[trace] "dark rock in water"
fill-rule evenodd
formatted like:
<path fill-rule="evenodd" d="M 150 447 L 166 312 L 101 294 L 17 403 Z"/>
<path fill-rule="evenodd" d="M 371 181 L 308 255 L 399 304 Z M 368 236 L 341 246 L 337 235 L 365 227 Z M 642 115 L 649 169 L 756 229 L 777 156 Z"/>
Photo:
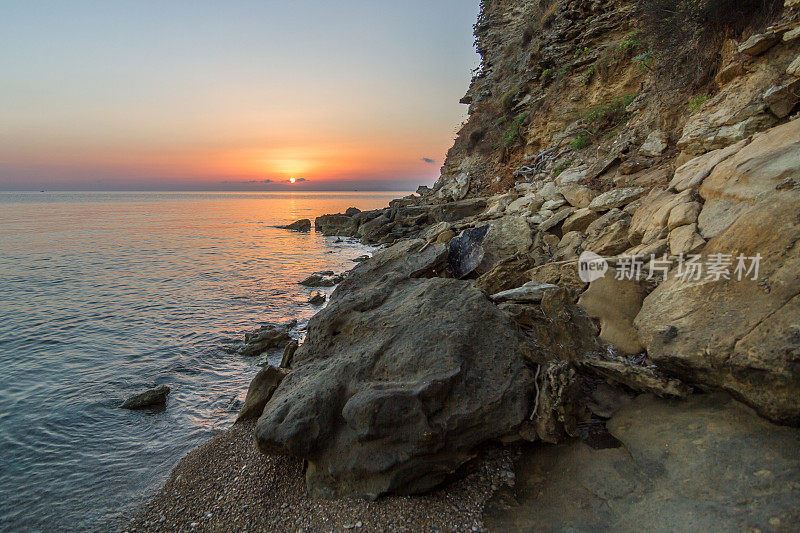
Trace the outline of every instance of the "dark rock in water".
<path fill-rule="evenodd" d="M 315 293 L 309 298 L 308 303 L 312 304 L 313 305 L 321 305 L 325 303 L 327 299 L 325 295 L 321 293 Z"/>
<path fill-rule="evenodd" d="M 341 282 L 344 278 L 343 274 L 336 275 L 331 271 L 321 271 L 313 274 L 298 283 L 302 285 L 312 287 L 330 287 L 336 285 Z"/>
<path fill-rule="evenodd" d="M 281 229 L 285 229 L 289 230 L 302 232 L 306 232 L 310 231 L 311 227 L 311 221 L 308 219 L 301 219 L 291 224 L 278 226 L 277 227 Z"/>
<path fill-rule="evenodd" d="M 238 417 L 237 421 L 260 417 L 264 407 L 288 372 L 286 370 L 269 365 L 260 370 L 251 382 L 248 389 L 247 395 Z"/>
<path fill-rule="evenodd" d="M 473 272 L 481 263 L 484 255 L 484 251 L 481 244 L 489 231 L 490 227 L 488 224 L 480 227 L 465 229 L 450 241 L 449 245 L 448 262 L 448 266 L 451 273 L 456 279 L 461 279 Z"/>
<path fill-rule="evenodd" d="M 131 409 L 138 409 L 165 405 L 167 397 L 170 393 L 170 388 L 165 385 L 161 385 L 161 386 L 151 389 L 131 397 L 124 401 L 120 408 Z"/>
<path fill-rule="evenodd" d="M 241 351 L 242 355 L 247 356 L 256 356 L 270 349 L 282 347 L 292 340 L 289 334 L 287 326 L 277 326 L 270 325 L 264 326 L 253 332 L 245 334 L 245 343 Z"/>
<path fill-rule="evenodd" d="M 295 353 L 299 346 L 298 341 L 293 339 L 286 346 L 280 364 L 280 368 L 287 369 L 291 367 L 292 361 Z"/>
<path fill-rule="evenodd" d="M 357 263 L 365 261 L 369 259 L 371 257 L 370 256 L 365 254 L 365 255 L 360 256 L 353 259 L 352 260 L 353 262 L 357 262 Z"/>
<path fill-rule="evenodd" d="M 417 493 L 432 489 L 473 456 L 477 447 L 488 440 L 513 435 L 530 414 L 533 394 L 533 374 L 522 354 L 535 351 L 514 323 L 469 282 L 441 278 L 423 279 L 444 266 L 447 247 L 438 243 L 424 248 L 424 240 L 403 241 L 378 253 L 369 261 L 359 264 L 331 297 L 329 305 L 309 321 L 307 340 L 295 353 L 292 368 L 264 409 L 256 430 L 258 447 L 265 453 L 291 454 L 309 461 L 305 481 L 314 495 L 359 495 L 373 498 L 386 492 Z"/>

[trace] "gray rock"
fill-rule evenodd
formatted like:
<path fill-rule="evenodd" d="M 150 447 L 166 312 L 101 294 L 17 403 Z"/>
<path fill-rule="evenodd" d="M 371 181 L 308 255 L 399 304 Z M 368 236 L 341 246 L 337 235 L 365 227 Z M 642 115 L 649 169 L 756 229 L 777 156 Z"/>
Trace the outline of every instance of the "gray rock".
<path fill-rule="evenodd" d="M 648 136 L 640 148 L 639 153 L 646 156 L 655 157 L 660 156 L 667 148 L 669 144 L 669 138 L 667 134 L 661 131 L 653 131 Z"/>
<path fill-rule="evenodd" d="M 121 408 L 128 409 L 139 409 L 151 407 L 156 407 L 165 405 L 167 397 L 170 393 L 170 388 L 165 385 L 161 385 L 161 386 L 142 392 L 127 399 L 122 403 Z"/>
<path fill-rule="evenodd" d="M 299 346 L 298 340 L 293 339 L 288 343 L 286 344 L 282 358 L 279 367 L 283 369 L 287 369 L 291 368 L 292 361 L 295 353 Z"/>
<path fill-rule="evenodd" d="M 344 214 L 330 214 L 317 217 L 314 224 L 316 229 L 326 236 L 341 236 L 350 237 L 355 236 L 358 229 L 358 223 L 355 217 Z"/>
<path fill-rule="evenodd" d="M 488 224 L 477 228 L 469 228 L 462 231 L 450 241 L 448 250 L 448 267 L 451 273 L 456 279 L 460 279 L 472 273 L 483 261 L 484 251 L 482 244 L 487 234 L 491 228 Z"/>
<path fill-rule="evenodd" d="M 645 195 L 649 191 L 642 187 L 627 187 L 614 189 L 601 194 L 592 200 L 588 207 L 595 211 L 606 211 L 615 208 L 622 207 Z"/>

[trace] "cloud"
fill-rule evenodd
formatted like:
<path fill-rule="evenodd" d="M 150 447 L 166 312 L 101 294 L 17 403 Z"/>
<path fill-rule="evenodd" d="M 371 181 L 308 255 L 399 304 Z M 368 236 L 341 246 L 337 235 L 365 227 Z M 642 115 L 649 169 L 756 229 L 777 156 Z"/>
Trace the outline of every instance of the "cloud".
<path fill-rule="evenodd" d="M 426 163 L 428 164 L 432 164 L 435 163 L 435 160 L 427 157 L 423 157 L 421 160 Z"/>
<path fill-rule="evenodd" d="M 302 178 L 295 178 L 295 182 L 304 182 L 308 179 L 300 177 Z M 286 180 L 286 182 L 290 182 L 290 180 Z"/>
<path fill-rule="evenodd" d="M 262 180 L 226 180 L 221 183 L 227 184 L 266 184 L 273 183 L 273 179 L 264 179 Z"/>

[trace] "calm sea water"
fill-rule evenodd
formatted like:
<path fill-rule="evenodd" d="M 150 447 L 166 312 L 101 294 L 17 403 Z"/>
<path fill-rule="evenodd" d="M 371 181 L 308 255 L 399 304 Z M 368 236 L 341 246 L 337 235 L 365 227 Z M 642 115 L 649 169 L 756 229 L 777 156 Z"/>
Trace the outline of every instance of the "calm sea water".
<path fill-rule="evenodd" d="M 0 502 L 0 530 L 86 529 L 112 523 L 129 513 L 163 482 L 169 471 L 187 451 L 232 423 L 250 380 L 265 358 L 245 358 L 236 352 L 244 333 L 263 324 L 298 320 L 297 335 L 317 309 L 306 302 L 312 291 L 296 282 L 318 269 L 340 271 L 354 267 L 352 259 L 370 251 L 359 243 L 277 229 L 273 226 L 357 206 L 363 210 L 382 207 L 402 193 L 222 193 L 0 193 Z M 159 383 L 173 388 L 164 411 L 129 411 L 118 408 L 124 397 Z"/>

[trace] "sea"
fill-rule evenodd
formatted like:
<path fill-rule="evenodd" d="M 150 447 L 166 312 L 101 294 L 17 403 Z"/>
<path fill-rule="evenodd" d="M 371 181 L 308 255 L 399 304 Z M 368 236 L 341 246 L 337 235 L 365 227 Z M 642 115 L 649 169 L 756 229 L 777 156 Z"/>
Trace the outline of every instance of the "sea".
<path fill-rule="evenodd" d="M 165 481 L 172 467 L 190 450 L 233 423 L 250 381 L 263 363 L 279 360 L 280 352 L 245 358 L 239 351 L 245 333 L 265 324 L 297 322 L 292 334 L 302 339 L 308 319 L 320 309 L 307 302 L 313 292 L 334 290 L 305 288 L 297 282 L 318 270 L 346 271 L 357 264 L 352 260 L 375 250 L 356 241 L 279 229 L 275 226 L 353 207 L 366 210 L 382 207 L 405 192 L 292 193 L 0 192 L 0 506 L 0 531 L 110 530 L 125 521 Z M 165 409 L 132 411 L 119 408 L 125 397 L 163 383 L 172 388 Z"/>

